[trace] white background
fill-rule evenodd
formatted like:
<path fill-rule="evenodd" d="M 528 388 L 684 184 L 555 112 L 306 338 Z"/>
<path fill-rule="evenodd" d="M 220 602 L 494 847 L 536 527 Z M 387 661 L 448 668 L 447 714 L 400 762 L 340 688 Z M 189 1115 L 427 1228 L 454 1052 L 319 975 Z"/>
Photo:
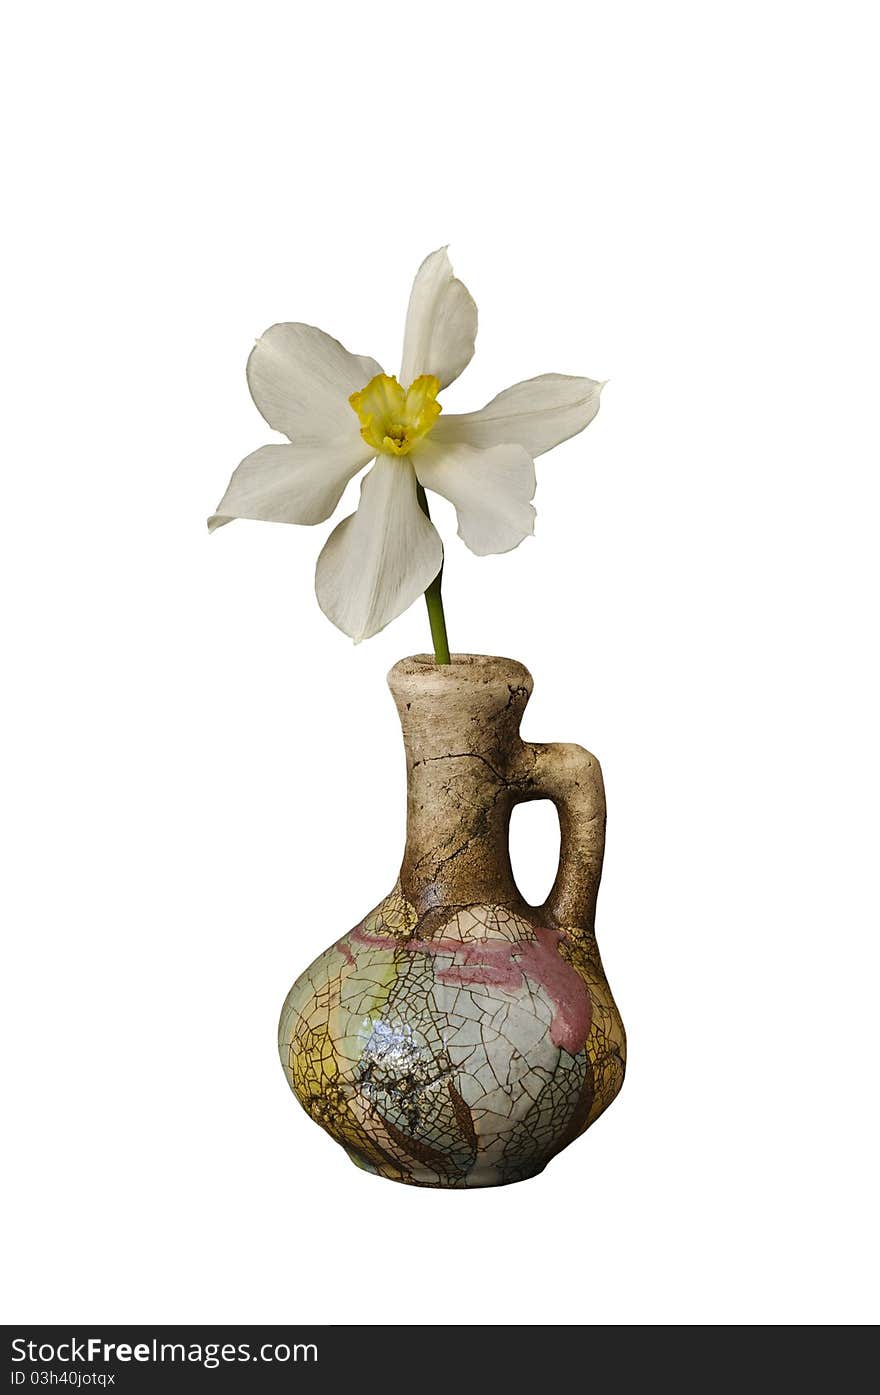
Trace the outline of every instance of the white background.
<path fill-rule="evenodd" d="M 877 362 L 876 72 L 871 5 L 650 3 L 100 4 L 22 6 L 7 22 L 0 84 L 6 157 L 2 563 L 4 604 L 5 996 L 7 1321 L 839 1323 L 875 1320 L 878 927 L 876 634 Z M 323 618 L 311 593 L 314 561 L 328 530 L 238 523 L 209 538 L 204 525 L 239 458 L 272 438 L 247 395 L 243 363 L 255 337 L 279 318 L 311 321 L 395 370 L 411 277 L 424 254 L 445 242 L 481 310 L 477 358 L 444 402 L 468 410 L 513 381 L 550 370 L 611 379 L 596 422 L 538 465 L 538 535 L 505 558 L 474 559 L 457 539 L 449 506 L 434 509 L 448 543 L 446 593 L 452 647 L 520 657 L 536 677 L 524 735 L 587 744 L 603 761 L 611 812 L 598 929 L 608 974 L 629 1031 L 630 1072 L 622 1095 L 598 1125 L 533 1182 L 469 1195 L 400 1188 L 358 1172 L 290 1097 L 276 1056 L 276 1016 L 291 980 L 390 889 L 402 851 L 405 771 L 385 670 L 428 640 L 422 605 L 357 649 Z M 549 805 L 517 812 L 513 855 L 524 889 L 538 898 L 551 879 L 557 834 Z"/>

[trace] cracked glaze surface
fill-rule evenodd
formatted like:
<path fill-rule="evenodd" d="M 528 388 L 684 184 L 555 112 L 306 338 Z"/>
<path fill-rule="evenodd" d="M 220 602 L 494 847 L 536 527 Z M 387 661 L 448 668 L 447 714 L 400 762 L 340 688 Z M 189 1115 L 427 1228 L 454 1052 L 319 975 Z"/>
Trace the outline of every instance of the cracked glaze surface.
<path fill-rule="evenodd" d="M 279 1027 L 279 1050 L 289 1083 L 307 1112 L 343 1145 L 358 1165 L 393 1180 L 434 1187 L 472 1187 L 513 1182 L 533 1175 L 602 1113 L 622 1085 L 625 1055 L 624 1030 L 601 966 L 592 925 L 604 843 L 604 796 L 598 762 L 579 747 L 523 743 L 519 723 L 533 686 L 527 670 L 510 660 L 458 655 L 448 667 L 419 656 L 398 663 L 388 676 L 403 728 L 408 774 L 407 844 L 398 883 L 378 907 L 308 968 L 287 996 Z M 513 879 L 508 850 L 509 820 L 515 803 L 551 797 L 559 810 L 562 844 L 559 873 L 546 905 L 536 909 L 523 902 Z"/>

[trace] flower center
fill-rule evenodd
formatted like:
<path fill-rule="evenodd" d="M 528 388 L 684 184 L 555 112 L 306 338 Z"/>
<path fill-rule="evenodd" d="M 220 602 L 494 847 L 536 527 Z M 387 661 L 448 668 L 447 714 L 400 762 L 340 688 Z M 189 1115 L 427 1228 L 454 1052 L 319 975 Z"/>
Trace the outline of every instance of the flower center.
<path fill-rule="evenodd" d="M 395 377 L 379 373 L 361 390 L 351 395 L 348 401 L 361 422 L 361 434 L 366 443 L 379 452 L 397 456 L 408 454 L 415 444 L 428 433 L 442 410 L 436 398 L 441 382 L 432 375 L 420 375 L 405 391 Z"/>

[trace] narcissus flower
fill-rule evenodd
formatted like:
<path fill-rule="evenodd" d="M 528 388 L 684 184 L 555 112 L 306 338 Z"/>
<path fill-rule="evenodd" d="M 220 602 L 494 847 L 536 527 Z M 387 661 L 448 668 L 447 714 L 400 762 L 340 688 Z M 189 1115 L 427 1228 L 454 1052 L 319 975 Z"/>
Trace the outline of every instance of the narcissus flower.
<path fill-rule="evenodd" d="M 511 386 L 478 411 L 460 415 L 443 413 L 437 395 L 460 375 L 474 354 L 478 310 L 465 286 L 455 278 L 445 247 L 429 255 L 416 274 L 407 313 L 400 378 L 388 376 L 373 359 L 354 355 L 323 331 L 301 323 L 277 323 L 258 340 L 248 360 L 247 375 L 252 398 L 270 427 L 288 437 L 290 443 L 266 445 L 242 460 L 208 525 L 212 530 L 237 518 L 315 525 L 331 517 L 348 482 L 369 463 L 356 512 L 335 527 L 318 558 L 316 594 L 325 614 L 356 642 L 376 634 L 428 590 L 443 565 L 443 544 L 420 501 L 422 490 L 433 490 L 455 505 L 460 538 L 478 555 L 508 552 L 534 531 L 535 458 L 583 429 L 598 412 L 601 382 L 551 373 Z"/>

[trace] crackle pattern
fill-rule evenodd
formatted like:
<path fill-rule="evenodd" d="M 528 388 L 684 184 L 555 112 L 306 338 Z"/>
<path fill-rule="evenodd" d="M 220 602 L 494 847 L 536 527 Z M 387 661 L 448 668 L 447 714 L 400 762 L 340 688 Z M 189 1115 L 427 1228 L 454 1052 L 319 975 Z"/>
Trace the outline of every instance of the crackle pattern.
<path fill-rule="evenodd" d="M 398 886 L 367 919 L 316 960 L 289 993 L 280 1022 L 280 1050 L 290 1085 L 309 1114 L 338 1140 L 361 1166 L 397 1180 L 426 1186 L 469 1187 L 516 1181 L 540 1171 L 549 1158 L 585 1130 L 611 1102 L 623 1082 L 623 1029 L 603 974 L 593 938 L 541 928 L 503 906 L 469 906 L 427 916 L 428 934 Z"/>

